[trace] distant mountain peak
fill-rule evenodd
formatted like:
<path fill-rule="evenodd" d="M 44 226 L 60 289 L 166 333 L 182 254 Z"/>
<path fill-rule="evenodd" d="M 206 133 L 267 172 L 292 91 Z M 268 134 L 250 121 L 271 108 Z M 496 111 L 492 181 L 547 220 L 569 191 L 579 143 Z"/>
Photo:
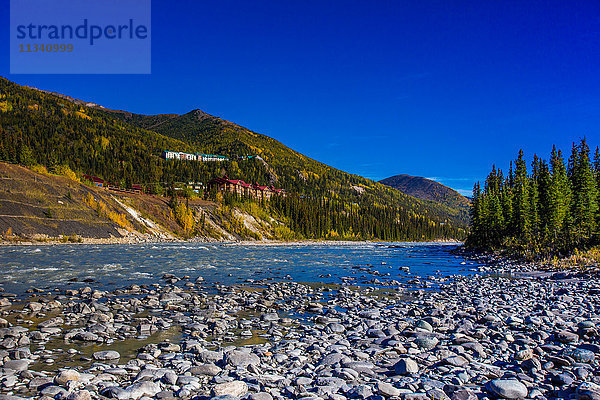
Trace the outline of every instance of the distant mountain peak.
<path fill-rule="evenodd" d="M 455 190 L 448 187 L 440 183 L 427 178 L 414 176 L 403 174 L 399 174 L 379 181 L 380 183 L 394 188 L 407 195 L 421 199 L 433 201 L 450 207 L 468 211 L 470 201 Z"/>
<path fill-rule="evenodd" d="M 195 109 L 190 112 L 200 119 L 208 118 L 213 116 L 199 109 Z"/>

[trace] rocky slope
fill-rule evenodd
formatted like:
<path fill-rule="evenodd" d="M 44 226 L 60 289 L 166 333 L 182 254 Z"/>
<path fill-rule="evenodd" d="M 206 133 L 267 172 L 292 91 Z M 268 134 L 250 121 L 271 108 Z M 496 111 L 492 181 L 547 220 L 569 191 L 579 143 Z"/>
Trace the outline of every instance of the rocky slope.
<path fill-rule="evenodd" d="M 17 243 L 25 241 L 102 242 L 128 242 L 174 240 L 190 237 L 176 217 L 167 197 L 111 191 L 88 186 L 67 177 L 43 172 L 36 172 L 20 166 L 0 162 L 0 241 Z M 280 223 L 275 219 L 252 215 L 251 211 L 192 198 L 187 206 L 194 221 L 193 231 L 195 238 L 203 240 L 249 240 L 280 239 L 272 228 Z"/>

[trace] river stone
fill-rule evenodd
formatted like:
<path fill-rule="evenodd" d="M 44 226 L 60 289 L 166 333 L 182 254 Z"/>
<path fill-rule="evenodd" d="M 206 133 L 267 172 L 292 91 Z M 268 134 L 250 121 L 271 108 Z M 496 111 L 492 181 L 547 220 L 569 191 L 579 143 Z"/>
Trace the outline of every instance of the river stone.
<path fill-rule="evenodd" d="M 248 400 L 273 400 L 273 398 L 270 393 L 264 392 L 260 392 L 256 393 L 253 393 L 248 396 Z"/>
<path fill-rule="evenodd" d="M 48 396 L 52 398 L 63 398 L 67 396 L 68 392 L 64 389 L 58 386 L 51 385 L 51 386 L 44 387 L 40 392 L 41 395 Z"/>
<path fill-rule="evenodd" d="M 97 360 L 103 361 L 108 360 L 115 360 L 120 358 L 120 354 L 116 351 L 112 350 L 107 350 L 109 351 L 101 351 L 93 353 L 93 358 Z"/>
<path fill-rule="evenodd" d="M 327 325 L 327 329 L 329 332 L 336 333 L 341 333 L 345 331 L 345 327 L 341 324 L 337 323 L 330 323 Z"/>
<path fill-rule="evenodd" d="M 421 320 L 417 322 L 416 327 L 427 331 L 429 332 L 433 332 L 433 328 L 431 324 L 424 320 Z"/>
<path fill-rule="evenodd" d="M 368 385 L 360 384 L 362 385 L 357 385 L 352 387 L 346 394 L 349 398 L 364 399 L 369 398 L 374 395 L 371 389 Z"/>
<path fill-rule="evenodd" d="M 402 358 L 394 365 L 394 369 L 396 374 L 403 375 L 409 374 L 418 373 L 419 369 L 417 363 L 413 360 L 409 358 Z"/>
<path fill-rule="evenodd" d="M 223 358 L 223 353 L 219 351 L 204 350 L 204 351 L 199 352 L 198 357 L 202 362 L 207 363 L 216 363 L 222 360 Z"/>
<path fill-rule="evenodd" d="M 483 345 L 477 342 L 468 342 L 462 344 L 462 347 L 469 350 L 473 351 L 475 356 L 480 357 L 485 357 L 486 354 Z"/>
<path fill-rule="evenodd" d="M 572 332 L 562 330 L 555 333 L 555 336 L 558 341 L 565 344 L 574 343 L 579 341 L 579 336 L 576 334 Z"/>
<path fill-rule="evenodd" d="M 129 386 L 123 390 L 117 393 L 117 398 L 120 400 L 136 400 L 144 396 L 153 397 L 162 390 L 159 384 L 154 382 L 148 381 L 140 381 L 142 382 L 137 382 Z"/>
<path fill-rule="evenodd" d="M 552 375 L 551 378 L 552 383 L 556 386 L 564 386 L 572 384 L 576 379 L 576 377 L 571 373 L 567 371 L 561 373 Z"/>
<path fill-rule="evenodd" d="M 54 382 L 51 378 L 43 376 L 39 376 L 41 377 L 35 377 L 30 380 L 27 386 L 30 390 L 35 391 L 41 390 L 41 388 L 45 387 L 52 384 Z"/>
<path fill-rule="evenodd" d="M 486 386 L 486 389 L 496 396 L 500 398 L 507 399 L 524 399 L 527 395 L 528 391 L 525 385 L 520 382 L 516 380 L 498 379 L 490 381 Z"/>
<path fill-rule="evenodd" d="M 342 362 L 342 363 L 350 361 L 348 357 L 340 353 L 334 352 L 335 353 L 331 353 L 324 356 L 319 363 L 319 365 L 322 365 L 327 366 L 336 364 Z"/>
<path fill-rule="evenodd" d="M 222 369 L 219 367 L 213 364 L 199 364 L 201 365 L 194 366 L 190 368 L 190 372 L 195 375 L 199 375 L 214 376 L 218 375 L 221 371 Z"/>
<path fill-rule="evenodd" d="M 237 367 L 245 367 L 251 365 L 259 365 L 260 361 L 259 357 L 255 354 L 242 351 L 234 350 L 227 354 L 226 358 L 226 362 L 231 365 Z"/>
<path fill-rule="evenodd" d="M 213 396 L 222 396 L 227 395 L 235 397 L 239 397 L 245 395 L 248 391 L 248 386 L 245 382 L 241 381 L 233 381 L 231 382 L 227 382 L 218 384 L 213 388 L 212 392 Z"/>
<path fill-rule="evenodd" d="M 450 400 L 477 400 L 477 396 L 470 390 L 468 389 L 462 389 L 454 391 L 450 396 Z"/>
<path fill-rule="evenodd" d="M 457 367 L 462 367 L 468 364 L 468 360 L 463 357 L 464 356 L 456 355 L 458 356 L 453 356 L 445 358 L 444 361 L 447 364 Z"/>
<path fill-rule="evenodd" d="M 600 385 L 590 382 L 584 382 L 578 387 L 576 392 L 579 400 L 600 400 Z"/>
<path fill-rule="evenodd" d="M 522 361 L 530 359 L 533 357 L 533 349 L 526 349 L 516 352 L 514 358 L 518 361 Z"/>
<path fill-rule="evenodd" d="M 400 395 L 401 394 L 400 390 L 389 383 L 383 382 L 378 382 L 376 385 L 376 389 L 378 393 L 386 397 L 395 397 Z"/>
<path fill-rule="evenodd" d="M 160 301 L 163 303 L 179 303 L 183 301 L 183 298 L 178 295 L 175 293 L 163 293 L 160 297 Z"/>
<path fill-rule="evenodd" d="M 66 384 L 69 381 L 79 381 L 80 377 L 80 373 L 76 370 L 68 369 L 69 370 L 64 370 L 60 371 L 55 375 L 54 379 L 54 383 L 61 386 Z"/>
<path fill-rule="evenodd" d="M 342 367 L 350 369 L 358 373 L 363 373 L 371 375 L 373 374 L 373 369 L 375 366 L 374 364 L 368 361 L 353 361 L 349 362 L 345 362 Z"/>
<path fill-rule="evenodd" d="M 64 324 L 64 320 L 59 317 L 55 317 L 39 323 L 38 325 L 38 329 L 54 327 L 58 327 Z"/>
<path fill-rule="evenodd" d="M 78 390 L 80 391 L 75 391 L 71 393 L 67 396 L 66 400 L 91 400 L 91 395 L 89 391 L 87 390 Z"/>
<path fill-rule="evenodd" d="M 369 319 L 376 320 L 380 319 L 380 317 L 381 315 L 379 310 L 364 310 L 359 313 L 359 317 Z"/>
<path fill-rule="evenodd" d="M 83 332 L 79 332 L 74 336 L 73 337 L 74 340 L 89 341 L 97 341 L 99 337 L 97 334 L 90 332 L 85 331 Z"/>
<path fill-rule="evenodd" d="M 30 361 L 25 359 L 20 359 L 18 360 L 10 360 L 5 362 L 4 364 L 4 368 L 13 369 L 11 370 L 18 371 L 23 371 L 27 370 L 30 363 Z"/>
<path fill-rule="evenodd" d="M 572 358 L 579 363 L 589 363 L 593 361 L 595 357 L 595 353 L 587 349 L 579 348 L 573 349 L 568 349 L 563 352 L 563 354 Z"/>
<path fill-rule="evenodd" d="M 425 350 L 430 350 L 434 348 L 439 342 L 439 341 L 436 337 L 432 336 L 420 336 L 415 339 L 415 342 L 417 345 Z"/>
<path fill-rule="evenodd" d="M 25 308 L 29 309 L 32 312 L 38 312 L 42 310 L 43 306 L 41 303 L 35 302 L 30 302 Z"/>

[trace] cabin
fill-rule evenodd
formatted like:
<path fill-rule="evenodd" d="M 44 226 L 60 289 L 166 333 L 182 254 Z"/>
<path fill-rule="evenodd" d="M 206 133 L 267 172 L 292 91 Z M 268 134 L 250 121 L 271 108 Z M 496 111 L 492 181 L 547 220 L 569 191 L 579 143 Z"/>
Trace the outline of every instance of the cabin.
<path fill-rule="evenodd" d="M 85 179 L 91 182 L 96 186 L 105 188 L 109 186 L 107 181 L 104 180 L 95 176 L 87 175 L 83 175 L 84 179 Z"/>
<path fill-rule="evenodd" d="M 143 186 L 135 184 L 132 184 L 131 187 L 131 191 L 135 193 L 141 194 L 145 191 L 144 190 Z"/>

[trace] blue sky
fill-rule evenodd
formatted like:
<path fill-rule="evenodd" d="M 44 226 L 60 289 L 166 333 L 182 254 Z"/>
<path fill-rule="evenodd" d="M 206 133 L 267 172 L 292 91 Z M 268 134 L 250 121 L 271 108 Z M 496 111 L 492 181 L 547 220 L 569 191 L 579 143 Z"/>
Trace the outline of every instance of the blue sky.
<path fill-rule="evenodd" d="M 535 153 L 547 158 L 553 143 L 568 152 L 571 142 L 585 136 L 592 147 L 600 144 L 600 2 L 528 1 L 376 1 L 167 1 L 152 1 L 152 73 L 148 75 L 9 75 L 8 29 L 0 30 L 0 75 L 20 83 L 63 93 L 113 108 L 146 114 L 181 113 L 197 108 L 273 137 L 292 148 L 329 165 L 377 180 L 400 173 L 434 178 L 451 187 L 469 192 L 476 180 L 483 180 L 493 163 L 505 169 L 521 147 L 530 158 Z M 8 23 L 8 0 L 0 4 L 2 21 Z"/>

